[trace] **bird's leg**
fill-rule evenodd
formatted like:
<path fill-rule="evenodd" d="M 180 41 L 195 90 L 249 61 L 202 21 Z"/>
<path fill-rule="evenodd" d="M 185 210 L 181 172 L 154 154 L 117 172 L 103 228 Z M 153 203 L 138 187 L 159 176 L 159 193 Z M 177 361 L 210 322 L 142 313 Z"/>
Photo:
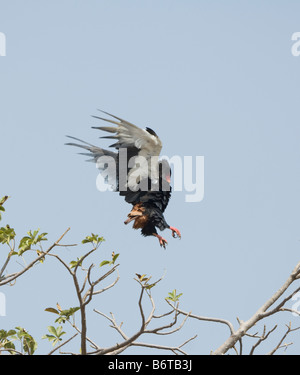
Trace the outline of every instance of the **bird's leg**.
<path fill-rule="evenodd" d="M 172 231 L 172 235 L 174 238 L 178 238 L 177 237 L 181 239 L 181 234 L 179 230 L 177 228 L 171 226 L 168 228 Z"/>
<path fill-rule="evenodd" d="M 166 240 L 161 236 L 156 233 L 153 233 L 153 236 L 157 237 L 159 241 L 161 248 L 162 246 L 165 250 L 166 249 L 166 245 L 168 244 Z"/>

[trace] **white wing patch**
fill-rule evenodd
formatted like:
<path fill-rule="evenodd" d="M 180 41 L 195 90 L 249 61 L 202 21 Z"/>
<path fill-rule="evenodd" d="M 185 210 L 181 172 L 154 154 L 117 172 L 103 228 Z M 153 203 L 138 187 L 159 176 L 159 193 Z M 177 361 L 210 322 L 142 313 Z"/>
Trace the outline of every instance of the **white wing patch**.
<path fill-rule="evenodd" d="M 123 148 L 135 147 L 139 149 L 139 155 L 142 155 L 146 157 L 157 156 L 159 155 L 162 148 L 162 143 L 158 136 L 150 134 L 147 130 L 139 128 L 135 125 L 115 116 L 112 115 L 106 112 L 103 112 L 118 120 L 118 121 L 107 119 L 97 116 L 92 116 L 94 117 L 117 125 L 117 127 L 93 127 L 93 128 L 102 130 L 111 133 L 115 134 L 111 136 L 102 137 L 105 138 L 110 138 L 118 141 L 114 144 L 110 146 L 118 148 L 125 147 Z"/>

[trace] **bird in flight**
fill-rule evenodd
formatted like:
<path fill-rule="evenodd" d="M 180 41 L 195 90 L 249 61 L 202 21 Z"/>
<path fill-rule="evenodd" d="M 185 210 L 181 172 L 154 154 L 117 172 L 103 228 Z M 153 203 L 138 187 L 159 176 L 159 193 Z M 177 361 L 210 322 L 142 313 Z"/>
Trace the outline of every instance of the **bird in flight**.
<path fill-rule="evenodd" d="M 76 146 L 84 149 L 90 153 L 82 153 L 80 154 L 92 157 L 90 160 L 95 162 L 106 182 L 111 186 L 113 191 L 118 191 L 120 196 L 124 196 L 126 202 L 132 204 L 132 208 L 125 222 L 126 225 L 133 221 L 133 229 L 141 229 L 142 236 L 154 236 L 158 238 L 160 246 L 166 249 L 167 241 L 162 236 L 157 233 L 157 227 L 161 232 L 165 229 L 170 229 L 174 238 L 181 238 L 181 234 L 179 230 L 169 225 L 166 221 L 163 214 L 169 202 L 171 195 L 171 188 L 170 184 L 171 172 L 170 165 L 166 159 L 159 160 L 160 152 L 162 148 L 162 142 L 155 132 L 149 128 L 142 129 L 133 124 L 118 117 L 103 111 L 99 111 L 111 117 L 105 118 L 97 116 L 91 116 L 98 119 L 103 120 L 116 126 L 91 127 L 111 134 L 100 138 L 105 138 L 114 139 L 116 142 L 108 147 L 116 148 L 116 152 L 103 149 L 71 136 L 67 136 L 81 143 L 67 143 L 66 145 Z"/>

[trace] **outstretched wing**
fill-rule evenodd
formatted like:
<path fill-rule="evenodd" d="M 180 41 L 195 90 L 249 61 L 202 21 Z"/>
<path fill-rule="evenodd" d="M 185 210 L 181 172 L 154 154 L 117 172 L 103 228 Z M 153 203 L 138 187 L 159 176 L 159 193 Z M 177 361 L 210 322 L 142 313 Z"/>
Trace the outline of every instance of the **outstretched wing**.
<path fill-rule="evenodd" d="M 162 148 L 162 142 L 154 131 L 150 128 L 142 129 L 131 123 L 118 117 L 103 111 L 102 112 L 113 118 L 114 119 L 109 119 L 97 116 L 92 116 L 115 125 L 117 126 L 107 126 L 93 127 L 94 129 L 98 129 L 113 134 L 108 136 L 100 137 L 103 138 L 113 139 L 117 141 L 109 147 L 115 147 L 119 152 L 119 163 L 122 156 L 120 149 L 126 149 L 127 153 L 126 156 L 128 159 L 129 167 L 126 173 L 128 177 L 128 187 L 133 190 L 137 187 L 137 184 L 141 181 L 149 178 L 153 181 L 158 180 L 159 176 L 158 167 L 158 157 Z M 138 176 L 138 181 L 135 180 L 136 176 Z M 129 161 L 133 156 L 134 160 Z"/>
<path fill-rule="evenodd" d="M 82 143 L 66 143 L 66 145 L 75 146 L 83 149 L 87 151 L 79 154 L 92 157 L 86 161 L 95 162 L 97 167 L 99 170 L 101 175 L 106 183 L 110 186 L 113 191 L 118 191 L 118 153 L 103 149 L 99 147 L 93 145 L 80 139 L 76 138 L 72 136 L 67 136 L 67 137 Z M 107 164 L 108 158 L 112 159 L 114 162 L 113 164 L 114 168 L 107 168 Z"/>
<path fill-rule="evenodd" d="M 118 141 L 109 147 L 115 147 L 116 149 L 125 148 L 132 148 L 134 147 L 138 149 L 138 154 L 147 158 L 154 156 L 159 156 L 160 152 L 162 148 L 162 142 L 153 130 L 149 128 L 143 129 L 129 122 L 118 117 L 103 111 L 100 111 L 114 118 L 115 120 L 108 119 L 97 116 L 92 116 L 95 118 L 100 119 L 113 124 L 117 125 L 117 127 L 108 126 L 92 127 L 95 129 L 99 129 L 111 133 L 115 133 L 115 135 L 100 137 L 103 138 L 108 138 L 117 140 Z"/>
<path fill-rule="evenodd" d="M 105 150 L 99 147 L 93 145 L 87 142 L 75 137 L 71 136 L 67 136 L 68 138 L 73 139 L 77 141 L 82 143 L 83 144 L 73 143 L 66 143 L 65 145 L 75 146 L 86 150 L 90 152 L 88 153 L 79 153 L 79 154 L 91 157 L 92 158 L 86 161 L 97 162 L 98 158 L 105 155 L 110 156 L 116 158 L 117 153 L 107 150 Z"/>

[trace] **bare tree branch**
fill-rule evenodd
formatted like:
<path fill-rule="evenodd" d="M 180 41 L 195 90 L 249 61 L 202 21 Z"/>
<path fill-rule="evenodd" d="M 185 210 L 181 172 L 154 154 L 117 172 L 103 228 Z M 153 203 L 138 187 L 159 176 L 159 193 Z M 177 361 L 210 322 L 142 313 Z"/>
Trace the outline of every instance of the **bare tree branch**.
<path fill-rule="evenodd" d="M 252 355 L 253 355 L 254 351 L 261 343 L 262 342 L 267 339 L 270 334 L 277 328 L 277 325 L 275 325 L 266 335 L 266 327 L 264 324 L 263 334 L 259 338 L 255 344 L 253 345 L 249 354 Z"/>
<path fill-rule="evenodd" d="M 277 307 L 270 311 L 267 311 L 285 292 L 289 287 L 298 277 L 300 273 L 300 261 L 294 269 L 284 284 L 261 306 L 251 318 L 246 321 L 241 323 L 238 329 L 232 333 L 230 337 L 217 349 L 211 354 L 217 355 L 224 354 L 231 348 L 233 348 L 237 341 L 241 339 L 247 332 L 250 328 L 254 326 L 257 322 L 264 318 L 280 311 L 283 306 L 281 302 Z M 291 298 L 295 294 L 295 290 L 291 295 L 284 300 L 285 302 Z"/>
<path fill-rule="evenodd" d="M 174 316 L 173 321 L 167 324 L 151 329 L 147 329 L 148 326 L 153 319 L 158 319 L 171 314 L 169 312 L 160 316 L 154 316 L 155 308 L 155 303 L 150 290 L 149 284 L 140 282 L 141 281 L 136 279 L 139 283 L 141 290 L 138 302 L 138 306 L 142 322 L 141 327 L 135 334 L 130 337 L 124 333 L 124 332 L 121 328 L 122 323 L 118 325 L 112 312 L 109 316 L 100 311 L 94 309 L 94 311 L 105 318 L 111 323 L 111 327 L 115 329 L 121 336 L 124 341 L 107 348 L 103 348 L 90 353 L 88 354 L 102 354 L 100 355 L 109 354 L 114 355 L 119 354 L 131 346 L 145 346 L 153 348 L 172 351 L 176 354 L 180 353 L 183 354 L 187 354 L 180 348 L 196 337 L 195 336 L 187 340 L 182 344 L 176 347 L 156 345 L 144 343 L 140 343 L 136 341 L 139 337 L 145 334 L 166 335 L 173 334 L 181 329 L 188 318 L 189 314 L 184 318 L 182 323 L 177 327 L 170 331 L 164 332 L 163 331 L 174 326 L 177 322 L 177 316 L 180 314 L 176 311 L 170 311 Z M 146 293 L 151 303 L 152 308 L 146 320 L 143 306 L 143 295 Z M 150 285 L 155 285 L 160 279 L 157 282 Z M 149 281 L 148 277 L 147 281 Z"/>
<path fill-rule="evenodd" d="M 189 313 L 177 308 L 178 307 L 173 306 L 168 300 L 165 301 L 176 311 L 180 314 L 182 314 L 198 320 L 205 321 L 209 321 L 224 324 L 228 326 L 230 330 L 231 333 L 234 333 L 234 328 L 231 322 L 227 320 L 219 318 L 208 317 L 195 315 L 190 312 Z"/>
<path fill-rule="evenodd" d="M 180 345 L 176 347 L 159 345 L 155 344 L 138 342 L 133 342 L 132 345 L 133 346 L 145 347 L 163 350 L 171 351 L 175 354 L 179 354 L 176 352 L 178 352 L 182 354 L 187 355 L 187 353 L 180 349 L 188 343 L 193 340 L 198 336 L 196 335 L 195 335 L 184 342 Z"/>
<path fill-rule="evenodd" d="M 300 329 L 300 327 L 299 327 L 292 329 L 291 326 L 291 321 L 287 327 L 287 330 L 278 344 L 274 349 L 267 353 L 268 355 L 272 355 L 279 349 L 283 347 L 287 348 L 286 347 L 292 344 L 293 343 L 284 344 L 282 347 L 282 344 L 285 339 L 290 333 L 299 329 Z"/>

